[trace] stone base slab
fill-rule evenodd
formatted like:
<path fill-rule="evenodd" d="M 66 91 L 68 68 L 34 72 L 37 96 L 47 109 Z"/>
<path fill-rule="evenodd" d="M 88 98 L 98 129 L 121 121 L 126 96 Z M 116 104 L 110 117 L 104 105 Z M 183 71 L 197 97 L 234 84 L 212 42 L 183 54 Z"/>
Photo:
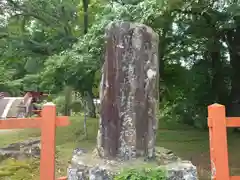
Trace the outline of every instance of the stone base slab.
<path fill-rule="evenodd" d="M 140 170 L 146 168 L 156 169 L 160 168 L 166 172 L 166 180 L 198 180 L 196 167 L 189 161 L 183 161 L 179 158 L 173 161 L 169 161 L 164 164 L 159 164 L 159 161 L 145 161 L 141 158 L 133 159 L 130 161 L 113 160 L 98 158 L 95 154 L 91 152 L 89 153 L 81 149 L 76 149 L 73 154 L 72 160 L 71 164 L 68 169 L 68 180 L 113 180 L 115 175 L 119 173 L 124 170 L 136 169 Z M 165 148 L 163 152 L 169 152 Z"/>

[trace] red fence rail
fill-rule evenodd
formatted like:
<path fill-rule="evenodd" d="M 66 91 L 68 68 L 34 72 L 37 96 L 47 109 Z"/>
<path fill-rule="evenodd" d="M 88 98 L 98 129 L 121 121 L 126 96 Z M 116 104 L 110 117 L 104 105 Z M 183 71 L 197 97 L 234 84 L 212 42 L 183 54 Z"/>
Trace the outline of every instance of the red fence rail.
<path fill-rule="evenodd" d="M 230 176 L 229 167 L 228 151 L 227 136 L 227 127 L 240 127 L 240 117 L 226 117 L 226 115 L 225 106 L 218 104 L 215 104 L 208 106 L 208 123 L 209 131 L 210 149 L 211 169 L 212 175 L 211 179 L 214 180 L 240 180 L 240 176 Z"/>
<path fill-rule="evenodd" d="M 65 126 L 69 125 L 69 122 L 68 117 L 64 116 L 59 116 L 61 117 L 56 116 L 56 107 L 53 103 L 48 103 L 44 105 L 41 113 L 41 117 L 31 118 L 12 118 L 5 120 L 0 120 L 0 130 L 3 129 L 12 129 L 35 128 L 40 128 L 41 130 L 41 149 L 40 170 L 40 180 L 55 180 L 55 139 L 56 127 L 59 126 Z M 65 180 L 68 178 L 64 177 L 62 177 L 58 179 L 61 180 Z"/>

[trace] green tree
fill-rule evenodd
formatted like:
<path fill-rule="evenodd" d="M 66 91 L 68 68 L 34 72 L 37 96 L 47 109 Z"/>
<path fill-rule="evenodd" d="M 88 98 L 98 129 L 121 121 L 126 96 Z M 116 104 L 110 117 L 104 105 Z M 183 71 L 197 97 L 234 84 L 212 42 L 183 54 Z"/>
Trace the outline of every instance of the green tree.
<path fill-rule="evenodd" d="M 222 1 L 204 0 L 195 0 L 191 1 L 175 0 L 146 1 L 140 0 L 121 0 L 107 1 L 94 0 L 90 1 L 86 0 L 81 1 L 71 0 L 62 1 L 58 0 L 7 0 L 0 3 L 0 12 L 5 15 L 0 17 L 0 66 L 3 73 L 0 78 L 0 89 L 10 90 L 14 92 L 32 89 L 41 89 L 56 94 L 62 92 L 68 85 L 83 96 L 87 102 L 89 116 L 95 117 L 95 107 L 92 100 L 96 96 L 100 77 L 100 72 L 104 59 L 104 31 L 107 24 L 112 21 L 122 20 L 143 23 L 153 28 L 159 36 L 160 91 L 160 111 L 163 119 L 183 122 L 201 128 L 206 128 L 207 105 L 217 102 L 226 105 L 229 115 L 239 116 L 240 100 L 240 86 L 238 82 L 240 75 L 238 70 L 240 66 L 239 60 L 240 48 L 240 4 L 239 0 Z"/>

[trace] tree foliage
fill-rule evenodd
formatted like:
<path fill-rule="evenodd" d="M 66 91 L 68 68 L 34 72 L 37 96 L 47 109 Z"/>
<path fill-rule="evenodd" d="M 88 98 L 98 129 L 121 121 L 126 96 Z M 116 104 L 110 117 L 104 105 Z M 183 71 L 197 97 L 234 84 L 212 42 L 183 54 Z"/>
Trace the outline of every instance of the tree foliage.
<path fill-rule="evenodd" d="M 98 88 L 100 72 L 104 59 L 104 30 L 110 21 L 129 21 L 147 24 L 157 32 L 160 39 L 159 43 L 160 85 L 160 107 L 161 117 L 166 120 L 178 121 L 202 128 L 206 127 L 207 105 L 216 102 L 226 105 L 228 114 L 234 116 L 240 116 L 238 109 L 240 105 L 240 85 L 237 81 L 240 77 L 240 60 L 240 0 L 234 0 L 225 1 L 201 0 L 186 1 L 180 0 L 162 0 L 158 1 L 150 0 L 114 0 L 110 1 L 88 0 L 79 1 L 73 0 L 27 0 L 23 1 L 17 0 L 6 0 L 0 3 L 1 20 L 0 27 L 0 67 L 3 73 L 0 77 L 0 89 L 9 90 L 14 92 L 32 89 L 39 89 L 56 94 L 64 90 L 65 86 L 70 86 L 88 100 L 88 108 L 93 106 L 92 100 Z"/>

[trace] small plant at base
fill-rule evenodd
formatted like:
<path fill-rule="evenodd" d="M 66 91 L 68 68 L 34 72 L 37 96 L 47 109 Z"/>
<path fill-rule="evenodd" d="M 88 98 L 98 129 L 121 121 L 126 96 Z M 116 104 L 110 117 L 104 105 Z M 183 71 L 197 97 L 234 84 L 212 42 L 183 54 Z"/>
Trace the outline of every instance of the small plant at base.
<path fill-rule="evenodd" d="M 114 180 L 166 180 L 166 176 L 164 171 L 161 169 L 146 169 L 140 170 L 132 169 L 130 170 L 121 172 L 120 174 L 114 177 Z"/>

